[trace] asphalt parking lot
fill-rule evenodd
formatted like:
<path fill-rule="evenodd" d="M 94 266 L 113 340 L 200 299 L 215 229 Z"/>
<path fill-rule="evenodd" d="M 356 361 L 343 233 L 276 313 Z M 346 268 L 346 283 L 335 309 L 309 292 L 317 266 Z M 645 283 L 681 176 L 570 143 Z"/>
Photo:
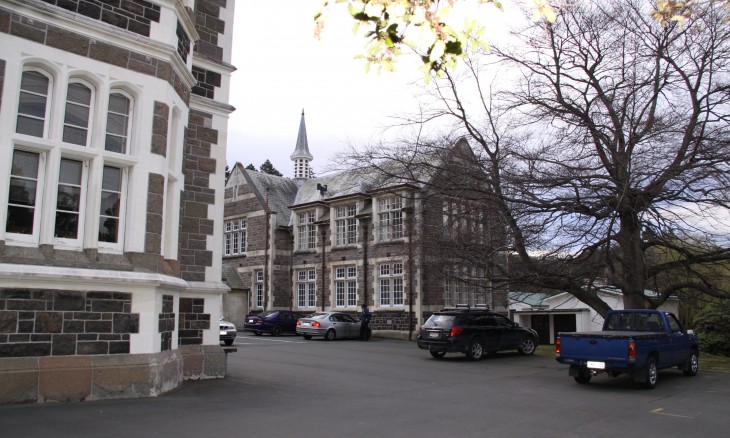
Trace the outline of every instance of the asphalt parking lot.
<path fill-rule="evenodd" d="M 473 363 L 459 355 L 449 355 L 443 360 L 436 360 L 410 342 L 375 338 L 369 342 L 350 340 L 304 340 L 298 336 L 269 337 L 240 333 L 235 343 L 239 352 L 229 355 L 227 379 L 187 382 L 179 389 L 155 399 L 120 400 L 95 402 L 0 406 L 0 437 L 168 437 L 304 437 L 365 436 L 396 437 L 647 437 L 726 436 L 730 423 L 730 374 L 700 371 L 697 377 L 686 377 L 677 370 L 661 371 L 656 389 L 643 391 L 626 377 L 597 376 L 587 385 L 578 385 L 567 374 L 567 368 L 550 358 L 503 353 Z"/>

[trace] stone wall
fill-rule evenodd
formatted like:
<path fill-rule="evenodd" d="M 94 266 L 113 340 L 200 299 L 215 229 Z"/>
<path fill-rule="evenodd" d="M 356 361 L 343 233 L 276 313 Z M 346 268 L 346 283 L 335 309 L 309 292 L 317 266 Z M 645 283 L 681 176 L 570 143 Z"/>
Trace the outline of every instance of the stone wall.
<path fill-rule="evenodd" d="M 188 126 L 185 131 L 183 172 L 184 176 L 184 188 L 181 199 L 180 214 L 179 255 L 182 278 L 189 281 L 205 281 L 205 268 L 213 265 L 213 251 L 207 247 L 208 237 L 213 235 L 214 229 L 213 207 L 215 203 L 215 188 L 210 187 L 211 175 L 216 173 L 216 160 L 211 157 L 211 149 L 218 141 L 218 131 L 212 128 L 212 115 L 191 109 Z"/>
<path fill-rule="evenodd" d="M 196 29 L 200 38 L 196 43 L 194 47 L 195 53 L 216 61 L 223 61 L 223 49 L 219 44 L 219 34 L 225 33 L 225 23 L 221 18 L 221 8 L 226 8 L 227 0 L 197 0 L 195 3 L 195 17 Z"/>
<path fill-rule="evenodd" d="M 185 102 L 189 104 L 190 90 L 182 78 L 176 74 L 171 64 L 167 61 L 144 54 L 134 52 L 120 46 L 98 40 L 94 40 L 89 36 L 72 32 L 42 21 L 26 17 L 0 7 L 0 33 L 5 33 L 44 45 L 127 69 L 159 78 L 170 84 Z"/>
<path fill-rule="evenodd" d="M 160 6 L 144 0 L 41 0 L 47 3 L 82 15 L 143 36 L 150 36 L 151 22 L 160 22 Z"/>
<path fill-rule="evenodd" d="M 131 313 L 131 294 L 125 293 L 14 289 L 0 289 L 0 357 L 17 357 L 122 354 L 130 352 L 130 334 L 139 332 L 139 315 Z"/>
<path fill-rule="evenodd" d="M 201 298 L 180 298 L 179 322 L 178 341 L 179 345 L 201 345 L 203 342 L 203 330 L 208 330 L 211 326 L 210 314 L 204 313 L 204 308 L 205 300 Z"/>
<path fill-rule="evenodd" d="M 170 295 L 162 295 L 162 313 L 159 314 L 158 319 L 158 330 L 160 334 L 161 350 L 162 351 L 172 350 L 172 339 L 175 328 L 176 316 L 174 312 L 174 297 Z"/>

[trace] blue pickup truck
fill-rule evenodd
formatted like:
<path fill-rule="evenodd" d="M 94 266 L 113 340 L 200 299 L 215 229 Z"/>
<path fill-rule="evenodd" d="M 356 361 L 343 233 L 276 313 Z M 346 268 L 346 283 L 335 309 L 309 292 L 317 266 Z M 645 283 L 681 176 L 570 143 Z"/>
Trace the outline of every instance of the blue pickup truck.
<path fill-rule="evenodd" d="M 593 376 L 603 372 L 615 376 L 626 373 L 647 389 L 655 388 L 659 369 L 674 367 L 681 369 L 687 377 L 697 375 L 699 354 L 698 341 L 693 331 L 685 331 L 673 313 L 656 310 L 614 310 L 607 313 L 602 331 L 590 332 L 560 332 L 555 345 L 557 361 L 570 366 L 569 373 L 578 383 L 587 384 Z"/>

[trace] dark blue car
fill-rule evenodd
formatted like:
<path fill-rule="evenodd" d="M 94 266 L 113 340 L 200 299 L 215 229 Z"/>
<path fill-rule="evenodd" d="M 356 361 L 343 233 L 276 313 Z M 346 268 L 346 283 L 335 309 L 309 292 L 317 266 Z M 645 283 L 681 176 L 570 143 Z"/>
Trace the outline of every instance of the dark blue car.
<path fill-rule="evenodd" d="M 286 333 L 296 334 L 296 323 L 298 319 L 305 316 L 305 314 L 286 310 L 272 310 L 266 311 L 259 314 L 250 314 L 246 316 L 244 324 L 244 330 L 251 331 L 256 335 L 260 335 L 263 333 L 267 333 L 273 336 L 279 336 Z"/>

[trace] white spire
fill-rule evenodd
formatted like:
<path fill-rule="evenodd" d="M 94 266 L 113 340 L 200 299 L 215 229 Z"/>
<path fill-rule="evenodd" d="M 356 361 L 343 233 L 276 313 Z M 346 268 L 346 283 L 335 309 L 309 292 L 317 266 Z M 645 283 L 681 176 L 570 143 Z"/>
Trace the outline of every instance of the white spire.
<path fill-rule="evenodd" d="M 300 185 L 311 176 L 310 161 L 312 161 L 313 157 L 309 150 L 308 145 L 304 114 L 304 110 L 302 110 L 300 124 L 295 149 L 290 157 L 294 163 L 294 178 Z"/>

